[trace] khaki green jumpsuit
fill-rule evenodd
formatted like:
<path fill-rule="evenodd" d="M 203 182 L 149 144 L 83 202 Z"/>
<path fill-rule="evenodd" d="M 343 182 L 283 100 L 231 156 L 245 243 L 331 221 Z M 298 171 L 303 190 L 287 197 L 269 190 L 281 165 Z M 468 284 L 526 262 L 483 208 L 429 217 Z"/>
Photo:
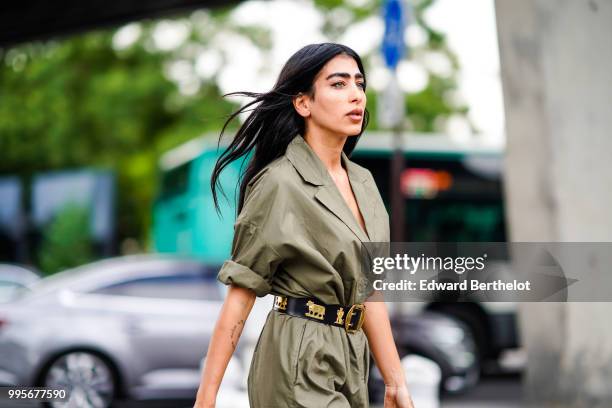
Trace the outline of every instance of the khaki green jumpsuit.
<path fill-rule="evenodd" d="M 274 294 L 296 297 L 314 297 L 327 304 L 349 305 L 363 302 L 373 292 L 360 267 L 361 242 L 389 242 L 389 217 L 371 173 L 351 161 L 342 152 L 342 164 L 347 170 L 352 189 L 365 222 L 367 234 L 360 226 L 322 162 L 301 136 L 297 135 L 290 143 L 285 154 L 261 170 L 248 184 L 243 208 L 236 221 L 231 259 L 224 263 L 217 278 L 222 282 L 252 289 L 259 296 Z M 348 334 L 343 328 L 288 315 L 272 310 L 268 315 L 256 346 L 248 377 L 248 394 L 251 408 L 323 407 L 352 408 L 368 406 L 367 380 L 369 372 L 369 346 L 363 330 Z"/>

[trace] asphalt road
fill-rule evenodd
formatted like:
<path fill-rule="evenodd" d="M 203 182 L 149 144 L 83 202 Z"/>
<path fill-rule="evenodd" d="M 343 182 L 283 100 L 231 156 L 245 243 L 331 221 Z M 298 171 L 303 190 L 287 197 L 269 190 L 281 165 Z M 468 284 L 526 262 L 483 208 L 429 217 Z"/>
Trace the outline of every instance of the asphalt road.
<path fill-rule="evenodd" d="M 440 404 L 440 408 L 522 408 L 522 392 L 521 388 L 520 377 L 516 375 L 507 375 L 503 376 L 495 376 L 483 378 L 475 388 L 461 395 L 447 396 L 443 397 Z M 369 408 L 383 408 L 382 405 L 374 405 Z M 419 408 L 418 403 L 416 408 Z"/>
<path fill-rule="evenodd" d="M 441 408 L 487 408 L 493 407 L 498 408 L 518 408 L 523 407 L 522 396 L 521 380 L 520 376 L 516 374 L 510 375 L 501 375 L 485 377 L 481 379 L 476 387 L 463 395 L 449 396 L 442 399 L 441 404 Z"/>
<path fill-rule="evenodd" d="M 512 375 L 501 375 L 485 377 L 481 379 L 476 387 L 468 392 L 460 395 L 450 396 L 444 396 L 441 402 L 440 408 L 523 408 L 522 397 L 521 380 L 519 375 L 514 374 Z M 191 408 L 194 402 L 190 400 L 161 400 L 159 401 L 133 402 L 121 402 L 115 405 L 114 408 Z M 12 407 L 40 407 L 36 404 L 29 404 L 25 403 L 21 404 L 12 405 Z M 373 406 L 370 408 L 383 408 L 380 406 Z"/>
<path fill-rule="evenodd" d="M 476 387 L 468 392 L 460 395 L 442 397 L 440 408 L 522 408 L 522 393 L 520 376 L 515 374 L 489 376 L 481 379 Z M 127 403 L 116 406 L 119 408 L 191 408 L 194 401 L 175 401 L 170 400 L 168 401 L 161 401 L 141 403 Z M 383 408 L 380 406 L 373 406 L 370 408 Z"/>

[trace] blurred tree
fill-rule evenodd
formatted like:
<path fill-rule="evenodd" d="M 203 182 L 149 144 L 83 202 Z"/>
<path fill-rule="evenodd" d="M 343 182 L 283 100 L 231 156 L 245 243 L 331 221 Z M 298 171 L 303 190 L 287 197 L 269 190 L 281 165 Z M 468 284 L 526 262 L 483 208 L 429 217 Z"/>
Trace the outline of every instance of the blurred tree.
<path fill-rule="evenodd" d="M 163 151 L 210 130 L 217 130 L 223 117 L 231 111 L 233 104 L 220 99 L 215 82 L 205 83 L 193 97 L 185 98 L 180 94 L 175 84 L 165 77 L 162 68 L 166 57 L 164 53 L 146 50 L 145 45 L 140 43 L 119 52 L 112 48 L 113 31 L 97 31 L 59 41 L 27 44 L 1 51 L 0 82 L 0 149 L 2 153 L 0 173 L 16 173 L 27 177 L 38 171 L 85 166 L 98 166 L 115 170 L 119 174 L 118 239 L 127 237 L 146 238 L 150 221 L 150 208 L 155 189 L 156 160 Z"/>
<path fill-rule="evenodd" d="M 59 212 L 43 231 L 42 242 L 38 255 L 40 267 L 45 275 L 49 275 L 65 269 L 78 266 L 94 260 L 93 244 L 90 232 L 90 214 L 87 208 L 76 205 L 67 205 Z"/>

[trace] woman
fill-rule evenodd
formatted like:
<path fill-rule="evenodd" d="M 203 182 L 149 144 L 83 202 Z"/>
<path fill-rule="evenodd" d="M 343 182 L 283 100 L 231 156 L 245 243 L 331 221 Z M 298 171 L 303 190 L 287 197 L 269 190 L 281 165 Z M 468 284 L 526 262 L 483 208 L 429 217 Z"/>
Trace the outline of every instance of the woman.
<path fill-rule="evenodd" d="M 340 44 L 325 43 L 306 46 L 293 55 L 283 68 L 271 92 L 259 94 L 245 92 L 237 93 L 256 98 L 227 120 L 254 106 L 253 110 L 217 164 L 211 182 L 216 205 L 216 184 L 222 167 L 250 152 L 254 152 L 241 184 L 231 259 L 223 264 L 218 279 L 230 287 L 211 340 L 195 407 L 213 407 L 225 369 L 238 341 L 256 296 L 275 294 L 275 301 L 257 343 L 248 377 L 250 407 L 368 407 L 367 378 L 371 351 L 386 383 L 385 407 L 413 407 L 392 336 L 385 302 L 377 301 L 361 270 L 360 255 L 363 242 L 389 242 L 388 215 L 370 172 L 350 161 L 348 157 L 367 124 L 366 97 L 366 79 L 360 57 L 351 49 Z"/>

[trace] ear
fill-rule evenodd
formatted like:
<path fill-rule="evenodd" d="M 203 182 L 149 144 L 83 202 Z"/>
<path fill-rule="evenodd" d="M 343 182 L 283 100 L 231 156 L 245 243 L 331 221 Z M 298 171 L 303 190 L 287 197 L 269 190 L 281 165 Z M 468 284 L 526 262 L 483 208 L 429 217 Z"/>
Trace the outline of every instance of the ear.
<path fill-rule="evenodd" d="M 305 94 L 300 92 L 298 95 L 293 98 L 292 102 L 295 109 L 299 115 L 305 118 L 310 116 L 311 114 L 309 107 L 310 102 L 310 98 Z"/>

